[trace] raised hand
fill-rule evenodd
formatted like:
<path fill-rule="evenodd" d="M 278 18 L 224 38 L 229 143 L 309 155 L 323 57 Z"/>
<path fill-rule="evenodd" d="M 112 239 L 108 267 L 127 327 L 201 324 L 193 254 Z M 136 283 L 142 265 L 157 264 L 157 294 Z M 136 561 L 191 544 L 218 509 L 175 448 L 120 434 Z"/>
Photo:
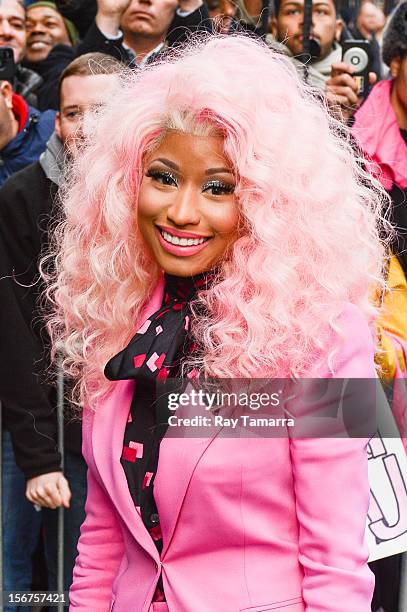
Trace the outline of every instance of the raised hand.
<path fill-rule="evenodd" d="M 332 65 L 331 70 L 331 76 L 327 81 L 325 87 L 325 95 L 329 105 L 334 114 L 339 114 L 340 119 L 347 121 L 363 101 L 358 95 L 359 86 L 353 74 L 355 68 L 344 62 L 339 62 Z M 372 86 L 377 80 L 375 73 L 369 73 L 369 82 Z"/>
<path fill-rule="evenodd" d="M 107 36 L 117 36 L 120 26 L 120 22 L 123 14 L 131 4 L 132 0 L 97 0 L 97 5 L 96 24 L 100 31 Z"/>

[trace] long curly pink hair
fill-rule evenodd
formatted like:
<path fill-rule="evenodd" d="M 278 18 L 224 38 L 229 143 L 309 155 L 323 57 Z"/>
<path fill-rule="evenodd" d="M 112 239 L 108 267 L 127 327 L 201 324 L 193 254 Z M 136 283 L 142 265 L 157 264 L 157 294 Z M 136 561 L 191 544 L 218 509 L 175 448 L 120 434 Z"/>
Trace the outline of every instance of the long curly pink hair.
<path fill-rule="evenodd" d="M 299 79 L 290 60 L 267 48 L 264 44 L 243 36 L 219 36 L 206 39 L 132 75 L 88 128 L 89 140 L 63 191 L 64 219 L 56 230 L 54 253 L 56 265 L 47 293 L 55 308 L 48 324 L 54 344 L 63 347 L 65 372 L 77 381 L 79 402 L 90 402 L 108 391 L 111 384 L 102 376 L 105 363 L 126 345 L 137 329 L 141 308 L 146 304 L 161 274 L 138 232 L 136 210 L 144 156 L 170 128 L 197 134 L 214 131 L 224 136 L 224 150 L 236 171 L 238 204 L 245 230 L 220 266 L 218 282 L 198 297 L 204 306 L 195 317 L 192 328 L 203 349 L 187 363 L 213 377 L 238 377 L 306 375 L 319 359 L 328 362 L 327 338 L 340 333 L 335 322 L 346 301 L 357 305 L 370 321 L 376 313 L 368 294 L 372 284 L 382 283 L 384 247 L 378 233 L 383 197 L 378 188 L 372 189 L 343 129 L 328 114 L 323 105 Z"/>

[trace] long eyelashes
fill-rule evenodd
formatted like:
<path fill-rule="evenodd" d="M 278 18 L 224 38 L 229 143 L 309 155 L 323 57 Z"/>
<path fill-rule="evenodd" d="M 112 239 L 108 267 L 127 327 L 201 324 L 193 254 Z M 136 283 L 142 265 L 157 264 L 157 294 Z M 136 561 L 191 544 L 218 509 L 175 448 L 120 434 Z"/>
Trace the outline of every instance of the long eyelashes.
<path fill-rule="evenodd" d="M 219 180 L 214 180 L 206 182 L 202 187 L 202 192 L 212 192 L 211 195 L 221 195 L 232 194 L 235 189 L 235 185 Z M 177 177 L 168 171 L 151 169 L 146 172 L 146 176 L 149 177 L 163 185 L 172 186 L 178 186 L 178 182 Z"/>
<path fill-rule="evenodd" d="M 232 184 L 217 180 L 206 183 L 203 187 L 203 191 L 212 191 L 212 195 L 219 195 L 230 194 L 234 192 L 235 186 Z"/>
<path fill-rule="evenodd" d="M 147 171 L 146 176 L 152 178 L 158 182 L 164 185 L 173 185 L 177 186 L 178 184 L 176 177 L 171 173 L 167 171 L 155 170 L 152 169 Z"/>

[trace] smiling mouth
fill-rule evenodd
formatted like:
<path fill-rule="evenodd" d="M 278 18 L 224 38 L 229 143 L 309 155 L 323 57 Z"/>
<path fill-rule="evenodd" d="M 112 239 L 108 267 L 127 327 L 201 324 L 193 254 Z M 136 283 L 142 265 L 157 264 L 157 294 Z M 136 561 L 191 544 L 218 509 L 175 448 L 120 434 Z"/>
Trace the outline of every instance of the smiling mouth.
<path fill-rule="evenodd" d="M 40 40 L 36 39 L 38 40 L 29 41 L 27 44 L 27 47 L 34 50 L 39 49 L 50 46 L 50 44 L 48 41 Z"/>
<path fill-rule="evenodd" d="M 198 246 L 211 239 L 209 237 L 193 238 L 182 238 L 171 234 L 161 228 L 158 228 L 163 239 L 170 244 L 183 247 L 194 246 Z"/>

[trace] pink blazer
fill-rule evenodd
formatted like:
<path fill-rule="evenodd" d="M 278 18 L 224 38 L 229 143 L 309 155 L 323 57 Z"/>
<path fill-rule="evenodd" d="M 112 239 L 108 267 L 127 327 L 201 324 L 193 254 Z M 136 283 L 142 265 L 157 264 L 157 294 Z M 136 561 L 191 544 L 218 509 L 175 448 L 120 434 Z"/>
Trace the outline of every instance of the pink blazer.
<path fill-rule="evenodd" d="M 77 612 L 146 612 L 153 610 L 152 599 L 161 570 L 169 612 L 265 612 L 273 610 L 290 612 L 369 612 L 375 578 L 367 566 L 368 552 L 364 537 L 369 498 L 366 445 L 365 439 L 238 439 L 213 437 L 181 439 L 165 438 L 161 442 L 159 464 L 154 489 L 163 535 L 163 549 L 161 558 L 132 501 L 120 461 L 124 432 L 133 390 L 133 382 L 120 381 L 95 413 L 85 412 L 83 428 L 83 451 L 89 467 L 86 519 L 82 527 L 70 596 L 71 610 Z M 375 377 L 372 340 L 368 327 L 355 307 L 347 306 L 340 321 L 346 334 L 336 364 L 336 376 L 341 377 Z M 146 312 L 146 317 L 160 307 L 162 293 L 161 286 L 156 291 Z"/>

